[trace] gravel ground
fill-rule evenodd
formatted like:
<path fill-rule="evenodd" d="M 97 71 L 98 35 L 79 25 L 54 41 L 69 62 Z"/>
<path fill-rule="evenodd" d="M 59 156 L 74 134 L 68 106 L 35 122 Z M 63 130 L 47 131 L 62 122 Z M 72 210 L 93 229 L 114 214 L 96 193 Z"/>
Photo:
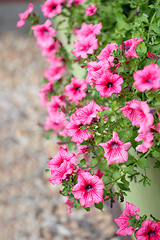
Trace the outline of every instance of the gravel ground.
<path fill-rule="evenodd" d="M 125 239 L 115 235 L 117 227 L 112 218 L 119 217 L 120 211 L 117 205 L 112 209 L 106 204 L 103 212 L 93 208 L 89 213 L 82 209 L 78 210 L 74 209 L 71 214 L 66 214 L 67 206 L 64 204 L 65 198 L 59 194 L 60 188 L 51 184 L 48 180 L 50 176 L 49 173 L 45 173 L 48 157 L 52 157 L 58 152 L 58 147 L 56 144 L 56 137 L 52 136 L 50 140 L 46 140 L 44 130 L 38 126 L 38 122 L 45 123 L 46 110 L 39 105 L 40 100 L 37 92 L 41 89 L 41 83 L 43 76 L 43 72 L 48 66 L 44 58 L 41 57 L 40 49 L 36 46 L 36 42 L 34 38 L 24 34 L 18 35 L 15 31 L 1 33 L 0 38 L 0 114 L 0 191 L 0 240 L 85 240 L 89 239 L 104 240 L 118 240 Z"/>

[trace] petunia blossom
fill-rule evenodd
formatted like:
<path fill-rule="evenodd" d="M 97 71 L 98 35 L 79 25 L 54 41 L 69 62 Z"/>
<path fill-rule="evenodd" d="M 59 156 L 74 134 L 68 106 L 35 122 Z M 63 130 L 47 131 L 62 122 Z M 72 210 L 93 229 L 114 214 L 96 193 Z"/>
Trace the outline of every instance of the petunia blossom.
<path fill-rule="evenodd" d="M 56 31 L 53 27 L 49 26 L 53 24 L 52 23 L 51 20 L 47 19 L 44 24 L 38 24 L 31 27 L 31 28 L 33 31 L 34 36 L 37 37 L 37 45 L 44 47 L 48 46 L 48 42 L 49 44 L 52 40 L 53 42 L 53 37 L 57 36 L 56 35 Z"/>
<path fill-rule="evenodd" d="M 75 48 L 72 52 L 75 57 L 79 57 L 80 56 L 85 59 L 86 58 L 88 57 L 88 54 L 93 54 L 93 50 L 96 50 L 98 47 L 98 40 L 94 37 L 96 36 L 90 35 L 88 37 L 78 42 L 73 41 L 73 44 Z"/>
<path fill-rule="evenodd" d="M 80 145 L 78 142 L 77 144 L 78 150 L 77 155 L 84 154 L 84 153 L 88 153 L 88 151 L 89 147 L 86 145 Z"/>
<path fill-rule="evenodd" d="M 115 132 L 113 132 L 113 136 L 111 140 L 110 140 L 106 143 L 99 143 L 99 145 L 103 147 L 105 152 L 104 156 L 107 160 L 107 165 L 110 165 L 116 162 L 119 163 L 126 162 L 128 159 L 128 153 L 127 151 L 131 144 L 130 142 L 124 143 L 119 140 L 119 137 L 117 133 Z"/>
<path fill-rule="evenodd" d="M 103 201 L 103 191 L 104 185 L 102 179 L 100 178 L 96 175 L 92 175 L 88 172 L 84 172 L 78 175 L 78 183 L 72 188 L 72 192 L 75 198 L 80 200 L 80 203 L 82 207 L 89 207 L 95 203 L 99 203 Z"/>
<path fill-rule="evenodd" d="M 70 197 L 66 196 L 66 200 L 64 204 L 65 204 L 69 207 L 68 208 L 67 212 L 68 214 L 71 213 L 71 208 L 75 207 L 74 206 L 74 204 L 73 200 L 69 200 L 69 198 Z"/>
<path fill-rule="evenodd" d="M 63 130 L 65 125 L 64 124 L 64 118 L 61 114 L 63 113 L 60 113 L 60 115 L 56 115 L 56 117 L 53 116 L 55 115 L 50 115 L 46 117 L 46 122 L 44 126 L 44 129 L 47 131 L 51 129 L 55 131 L 53 132 L 56 133 L 61 130 Z"/>
<path fill-rule="evenodd" d="M 141 226 L 137 232 L 136 231 L 136 236 L 137 240 L 159 240 L 160 238 L 160 223 L 155 221 L 150 221 L 152 220 L 148 219 L 144 221 L 143 221 Z"/>
<path fill-rule="evenodd" d="M 160 110 L 158 113 L 159 123 L 157 123 L 156 129 L 160 134 Z"/>
<path fill-rule="evenodd" d="M 99 118 L 96 111 L 100 112 L 101 111 L 101 107 L 93 100 L 92 99 L 90 103 L 89 103 L 84 107 L 76 110 L 76 114 L 79 120 L 83 122 L 83 125 L 90 124 L 95 118 Z"/>
<path fill-rule="evenodd" d="M 154 121 L 154 117 L 153 116 L 150 112 L 150 109 L 146 101 L 133 100 L 129 102 L 127 102 L 125 103 L 125 107 L 118 109 L 121 110 L 122 110 L 124 116 L 126 117 L 132 122 L 132 126 L 136 126 L 140 127 L 140 132 L 144 132 L 148 131 L 148 127 L 149 129 L 152 125 Z"/>
<path fill-rule="evenodd" d="M 145 66 L 143 70 L 139 70 L 134 73 L 133 76 L 135 83 L 134 81 L 135 88 L 142 92 L 144 92 L 146 90 L 148 91 L 152 89 L 155 90 L 159 89 L 160 87 L 160 70 L 157 64 L 153 63 L 152 63 L 149 65 Z"/>
<path fill-rule="evenodd" d="M 100 78 L 95 81 L 95 89 L 100 92 L 98 93 L 103 97 L 109 97 L 114 93 L 118 94 L 120 93 L 122 89 L 121 84 L 123 83 L 123 79 L 120 75 L 111 73 L 111 72 L 106 70 L 102 75 Z"/>
<path fill-rule="evenodd" d="M 25 23 L 25 21 L 29 15 L 33 10 L 34 5 L 31 3 L 29 3 L 29 6 L 27 10 L 23 13 L 19 13 L 20 20 L 18 21 L 16 26 L 19 27 L 23 26 Z"/>
<path fill-rule="evenodd" d="M 60 14 L 62 10 L 61 7 L 61 3 L 65 2 L 63 1 L 65 0 L 46 0 L 42 6 L 41 5 L 41 9 L 45 18 L 46 17 L 52 18 L 55 14 Z"/>
<path fill-rule="evenodd" d="M 85 90 L 87 89 L 87 85 L 84 80 L 80 80 L 76 78 L 71 78 L 71 83 L 65 86 L 65 88 L 64 88 L 66 96 L 69 97 L 69 101 L 73 102 L 77 102 L 75 103 L 78 104 L 80 99 L 81 101 L 86 95 L 86 94 Z"/>
<path fill-rule="evenodd" d="M 88 8 L 86 10 L 86 14 L 87 16 L 91 16 L 95 14 L 97 10 L 97 7 L 95 5 L 91 4 L 90 4 Z"/>
<path fill-rule="evenodd" d="M 44 71 L 45 78 L 52 83 L 54 83 L 56 79 L 57 80 L 61 79 L 62 75 L 66 69 L 64 63 L 63 65 L 63 61 L 61 57 L 57 58 L 57 57 L 53 55 L 50 59 L 47 60 L 50 64 L 49 68 Z"/>
<path fill-rule="evenodd" d="M 39 91 L 39 95 L 41 99 L 40 105 L 41 104 L 43 106 L 45 106 L 47 102 L 48 98 L 47 100 L 48 96 L 48 94 L 52 92 L 52 83 L 48 82 L 50 83 L 46 83 L 43 87 L 43 89 Z"/>
<path fill-rule="evenodd" d="M 98 80 L 101 76 L 106 70 L 110 71 L 110 66 L 108 61 L 106 60 L 101 60 L 103 61 L 95 62 L 97 61 L 92 61 L 88 63 L 87 64 L 88 75 L 87 75 L 86 79 L 86 83 L 90 84 L 92 86 L 94 81 Z"/>
<path fill-rule="evenodd" d="M 139 208 L 135 208 L 137 207 L 132 204 L 133 203 L 126 202 L 126 206 L 124 210 L 119 218 L 115 219 L 114 220 L 119 227 L 120 227 L 116 232 L 117 235 L 127 236 L 128 235 L 132 235 L 134 232 L 136 228 L 132 227 L 133 226 L 128 227 L 130 224 L 128 220 L 131 220 L 135 215 L 137 220 L 141 217 L 136 213 L 139 212 Z M 141 239 L 140 239 L 138 240 L 143 240 Z"/>
<path fill-rule="evenodd" d="M 50 170 L 53 177 L 48 180 L 54 185 L 55 184 L 61 184 L 62 182 L 62 180 L 66 179 L 72 174 L 75 169 L 74 164 L 76 163 L 77 159 L 77 158 L 74 153 L 69 153 L 67 152 L 67 148 L 60 147 L 58 153 L 54 156 L 55 157 L 47 162 L 49 166 L 49 170 Z"/>
<path fill-rule="evenodd" d="M 138 37 L 135 38 L 133 38 L 128 40 L 123 43 L 124 44 L 125 52 L 127 58 L 132 57 L 138 58 L 138 56 L 135 49 L 136 49 L 137 45 L 144 40 L 142 38 L 138 39 Z M 121 43 L 121 45 L 119 48 L 121 51 L 123 47 L 121 46 L 123 46 Z"/>
<path fill-rule="evenodd" d="M 86 131 L 88 130 L 86 129 L 83 130 L 79 128 L 85 124 L 83 124 L 84 120 L 83 120 L 78 116 L 77 115 L 76 113 L 75 113 L 70 116 L 70 120 L 66 126 L 65 128 L 65 132 L 67 136 L 71 136 L 72 138 L 71 140 L 76 143 L 82 143 L 82 142 L 87 140 L 91 138 L 93 134 Z"/>
<path fill-rule="evenodd" d="M 103 49 L 102 50 L 98 56 L 96 57 L 100 60 L 108 60 L 109 63 L 112 68 L 114 65 L 113 61 L 115 60 L 113 56 L 111 56 L 111 53 L 115 50 L 116 52 L 118 47 L 117 43 L 110 43 L 112 44 L 107 44 L 105 48 Z"/>
<path fill-rule="evenodd" d="M 81 28 L 82 29 L 76 30 L 76 34 L 78 38 L 79 42 L 80 41 L 86 38 L 91 35 L 95 37 L 95 35 L 99 35 L 100 33 L 100 31 L 102 27 L 102 23 L 100 22 L 101 23 L 95 24 L 96 25 L 90 24 L 82 23 Z"/>
<path fill-rule="evenodd" d="M 139 135 L 135 138 L 135 142 L 136 140 L 137 142 L 143 140 L 145 140 L 141 143 L 143 144 L 138 145 L 136 148 L 137 151 L 142 152 L 144 153 L 148 151 L 148 149 L 152 146 L 153 142 L 152 142 L 154 138 L 154 132 L 152 130 L 156 127 L 154 126 L 150 127 L 152 128 L 148 128 L 148 131 L 142 132 L 139 131 L 140 129 L 138 131 L 139 133 Z"/>

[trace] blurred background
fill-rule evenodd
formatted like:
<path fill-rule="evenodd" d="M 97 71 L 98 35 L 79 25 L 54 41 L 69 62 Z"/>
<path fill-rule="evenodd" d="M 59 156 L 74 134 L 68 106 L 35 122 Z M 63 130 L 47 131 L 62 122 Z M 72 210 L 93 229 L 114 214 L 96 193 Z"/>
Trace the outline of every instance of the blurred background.
<path fill-rule="evenodd" d="M 93 208 L 88 214 L 84 209 L 80 210 L 73 209 L 71 214 L 67 214 L 67 206 L 64 204 L 65 198 L 59 194 L 60 187 L 52 185 L 48 180 L 50 174 L 45 172 L 47 165 L 48 158 L 54 156 L 58 150 L 56 143 L 56 137 L 53 135 L 50 140 L 46 140 L 43 128 L 37 124 L 45 124 L 46 109 L 39 104 L 40 100 L 38 93 L 42 86 L 43 72 L 48 66 L 45 60 L 41 55 L 40 49 L 36 44 L 36 39 L 28 34 L 30 25 L 29 22 L 20 28 L 16 28 L 16 24 L 19 19 L 18 14 L 25 11 L 28 7 L 29 2 L 34 3 L 34 11 L 38 13 L 41 17 L 41 24 L 44 20 L 40 8 L 40 1 L 33 1 L 21 0 L 17 1 L 11 0 L 0 0 L 0 240 L 85 240 L 89 239 L 104 240 L 114 240 L 129 239 L 131 238 L 116 236 L 115 234 L 117 227 L 112 219 L 119 217 L 121 213 L 119 206 L 116 203 L 111 210 L 110 203 L 106 204 L 103 212 Z"/>

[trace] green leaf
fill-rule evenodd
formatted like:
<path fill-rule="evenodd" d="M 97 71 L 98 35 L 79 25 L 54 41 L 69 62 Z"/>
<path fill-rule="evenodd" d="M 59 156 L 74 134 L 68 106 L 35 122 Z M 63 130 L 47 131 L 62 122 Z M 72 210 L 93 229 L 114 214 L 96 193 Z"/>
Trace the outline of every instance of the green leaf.
<path fill-rule="evenodd" d="M 121 173 L 119 171 L 115 171 L 113 174 L 113 179 L 115 180 L 120 178 L 121 177 Z"/>
<path fill-rule="evenodd" d="M 46 168 L 45 172 L 49 172 L 51 170 L 47 169 Z"/>
<path fill-rule="evenodd" d="M 155 168 L 159 168 L 160 171 L 160 161 L 158 159 L 155 163 L 154 169 Z"/>
<path fill-rule="evenodd" d="M 111 181 L 109 176 L 107 175 L 103 175 L 102 177 L 104 184 L 106 184 L 110 182 Z"/>
<path fill-rule="evenodd" d="M 79 202 L 75 201 L 74 202 L 74 207 L 78 209 L 82 208 L 81 207 L 81 204 Z M 74 198 L 74 200 L 75 200 L 75 199 Z"/>
<path fill-rule="evenodd" d="M 113 101 L 112 104 L 112 109 L 115 110 L 117 109 L 117 101 Z"/>
<path fill-rule="evenodd" d="M 148 168 L 149 168 L 149 166 L 147 158 L 142 157 L 141 159 L 140 157 L 137 163 L 138 166 L 143 169 Z"/>
<path fill-rule="evenodd" d="M 94 157 L 92 157 L 91 164 L 92 167 L 98 163 L 98 159 Z"/>
<path fill-rule="evenodd" d="M 118 187 L 122 190 L 126 191 L 130 191 L 130 189 L 122 183 L 117 183 Z"/>
<path fill-rule="evenodd" d="M 95 138 L 95 144 L 98 145 L 102 140 L 102 139 L 101 135 L 97 136 Z"/>
<path fill-rule="evenodd" d="M 126 179 L 124 175 L 121 179 L 121 180 L 125 185 L 125 186 L 129 187 L 129 183 L 130 184 Z"/>
<path fill-rule="evenodd" d="M 101 210 L 102 212 L 103 207 L 103 203 L 102 202 L 98 203 L 100 204 L 94 203 L 94 205 L 96 208 Z"/>
<path fill-rule="evenodd" d="M 136 170 L 134 170 L 134 166 L 129 166 L 124 169 L 124 173 L 126 173 L 130 175 L 132 175 L 136 173 Z"/>
<path fill-rule="evenodd" d="M 160 152 L 159 152 L 155 150 L 152 152 L 153 157 L 158 158 L 160 158 Z"/>
<path fill-rule="evenodd" d="M 83 208 L 87 211 L 90 211 L 90 207 L 85 207 Z"/>
<path fill-rule="evenodd" d="M 80 161 L 79 166 L 79 168 L 82 168 L 85 164 L 86 162 L 84 158 Z"/>

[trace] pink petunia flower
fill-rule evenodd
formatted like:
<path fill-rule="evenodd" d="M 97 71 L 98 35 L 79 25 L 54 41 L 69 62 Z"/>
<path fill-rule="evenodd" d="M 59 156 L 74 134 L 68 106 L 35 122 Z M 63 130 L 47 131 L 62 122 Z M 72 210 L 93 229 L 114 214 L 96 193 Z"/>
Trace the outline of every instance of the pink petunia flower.
<path fill-rule="evenodd" d="M 160 110 L 158 113 L 159 122 L 156 127 L 156 129 L 160 134 Z"/>
<path fill-rule="evenodd" d="M 61 3 L 65 2 L 63 1 L 65 0 L 46 0 L 44 4 L 41 7 L 41 9 L 43 13 L 44 17 L 48 17 L 51 18 L 56 14 L 60 14 L 62 10 L 61 7 Z"/>
<path fill-rule="evenodd" d="M 132 227 L 133 226 L 127 227 L 129 226 L 129 222 L 128 220 L 132 219 L 135 215 L 137 220 L 141 217 L 136 213 L 139 212 L 139 208 L 135 208 L 137 207 L 132 204 L 133 203 L 126 202 L 126 206 L 123 212 L 119 218 L 115 219 L 114 220 L 119 227 L 120 227 L 116 232 L 116 234 L 124 236 L 131 235 L 133 234 L 136 228 Z M 141 240 L 143 239 L 138 239 Z"/>
<path fill-rule="evenodd" d="M 78 175 L 78 183 L 72 188 L 72 192 L 75 198 L 80 200 L 80 203 L 82 207 L 89 207 L 95 203 L 99 203 L 103 201 L 103 191 L 104 185 L 102 179 L 95 175 L 92 176 L 89 172 L 85 172 Z"/>
<path fill-rule="evenodd" d="M 23 13 L 19 13 L 20 20 L 18 21 L 16 26 L 19 27 L 23 26 L 25 23 L 25 21 L 29 15 L 33 10 L 34 5 L 31 3 L 29 3 L 29 6 L 27 10 Z"/>
<path fill-rule="evenodd" d="M 160 57 L 148 51 L 147 52 L 147 57 L 151 59 L 158 60 L 160 59 Z"/>
<path fill-rule="evenodd" d="M 87 89 L 87 85 L 84 80 L 80 80 L 76 78 L 71 78 L 71 83 L 65 86 L 65 88 L 64 88 L 66 96 L 69 97 L 69 101 L 74 102 L 76 102 L 77 106 L 79 104 L 79 100 L 82 100 L 86 95 L 86 94 L 85 90 Z"/>
<path fill-rule="evenodd" d="M 135 138 L 135 142 L 136 140 L 137 142 L 143 140 L 144 140 L 142 144 L 137 146 L 136 149 L 137 151 L 142 152 L 144 153 L 148 151 L 148 149 L 152 146 L 153 142 L 152 142 L 154 138 L 154 132 L 152 132 L 152 128 L 153 129 L 156 127 L 154 126 L 153 126 L 150 128 L 145 132 L 140 132 L 138 129 L 139 135 Z"/>
<path fill-rule="evenodd" d="M 53 55 L 52 58 L 48 59 L 48 62 L 51 64 L 49 68 L 44 71 L 45 78 L 52 83 L 54 83 L 55 80 L 57 80 L 61 79 L 62 75 L 66 69 L 61 57 L 57 58 L 57 57 Z"/>
<path fill-rule="evenodd" d="M 144 92 L 146 90 L 148 91 L 152 89 L 153 87 L 153 90 L 156 90 L 160 88 L 160 70 L 157 64 L 153 63 L 152 63 L 149 65 L 145 66 L 143 70 L 139 70 L 134 73 L 133 76 L 135 82 L 134 84 L 136 89 L 137 89 L 142 92 Z"/>
<path fill-rule="evenodd" d="M 80 56 L 85 59 L 86 58 L 88 57 L 88 54 L 93 54 L 93 50 L 96 50 L 98 47 L 98 40 L 94 37 L 96 36 L 90 35 L 88 37 L 78 42 L 73 41 L 73 44 L 75 48 L 72 52 L 75 57 L 79 57 Z"/>
<path fill-rule="evenodd" d="M 109 97 L 114 93 L 120 94 L 118 93 L 120 93 L 122 89 L 120 85 L 123 83 L 123 79 L 120 75 L 111 73 L 111 72 L 106 70 L 102 75 L 101 78 L 97 79 L 95 82 L 95 89 L 100 92 L 98 93 L 103 97 Z"/>
<path fill-rule="evenodd" d="M 110 56 L 114 49 L 116 52 L 118 47 L 117 43 L 110 43 L 112 44 L 107 44 L 105 48 L 103 49 L 102 49 L 101 53 L 96 57 L 100 60 L 108 60 L 109 63 L 112 68 L 114 65 L 113 60 L 114 62 L 114 57 Z"/>
<path fill-rule="evenodd" d="M 86 83 L 90 84 L 91 86 L 93 85 L 93 81 L 95 81 L 100 78 L 103 73 L 107 70 L 110 71 L 110 66 L 108 61 L 106 60 L 101 60 L 103 61 L 95 62 L 97 61 L 92 61 L 88 63 L 87 64 L 88 75 L 87 75 L 86 79 Z"/>
<path fill-rule="evenodd" d="M 130 39 L 126 41 L 123 43 L 125 46 L 125 53 L 127 58 L 132 57 L 138 58 L 138 56 L 135 49 L 136 49 L 137 45 L 144 40 L 141 38 L 139 40 L 137 36 L 136 38 Z M 122 50 L 122 45 L 118 48 L 121 50 Z"/>
<path fill-rule="evenodd" d="M 59 52 L 60 45 L 59 41 L 54 41 L 54 39 L 52 38 L 50 39 L 49 39 L 45 45 L 41 46 L 41 51 L 43 56 L 50 58 L 52 58 L 53 54 L 54 56 L 56 52 Z"/>
<path fill-rule="evenodd" d="M 58 115 L 61 114 L 64 116 L 66 115 L 62 112 L 59 112 L 60 109 L 61 111 L 61 107 L 64 106 L 66 107 L 66 103 L 61 100 L 59 96 L 52 96 L 51 99 L 51 101 L 46 103 L 47 107 L 47 110 L 50 115 L 54 115 L 54 118 L 58 113 Z"/>
<path fill-rule="evenodd" d="M 128 118 L 132 123 L 132 126 L 136 126 L 140 127 L 140 132 L 144 132 L 148 131 L 148 127 L 149 129 L 152 125 L 154 121 L 154 117 L 153 116 L 150 112 L 150 109 L 146 101 L 143 101 L 133 100 L 129 102 L 127 102 L 125 103 L 125 107 L 124 107 L 118 110 L 122 110 L 124 116 Z"/>
<path fill-rule="evenodd" d="M 76 115 L 78 118 L 83 124 L 84 125 L 89 124 L 91 123 L 93 119 L 98 118 L 100 118 L 97 115 L 96 111 L 100 112 L 101 111 L 101 107 L 93 100 L 91 100 L 91 102 L 87 104 L 88 105 L 84 107 L 76 110 Z"/>
<path fill-rule="evenodd" d="M 86 10 L 86 14 L 87 16 L 91 16 L 95 14 L 97 10 L 97 7 L 94 5 L 90 4 L 88 8 Z"/>
<path fill-rule="evenodd" d="M 66 147 L 60 147 L 58 153 L 54 156 L 55 157 L 47 162 L 49 166 L 49 170 L 50 170 L 53 177 L 48 180 L 53 184 L 61 184 L 63 180 L 67 178 L 72 174 L 75 169 L 74 165 L 72 164 L 75 164 L 77 160 L 77 158 L 74 153 L 68 153 Z"/>
<path fill-rule="evenodd" d="M 63 130 L 65 126 L 64 123 L 64 116 L 60 114 L 62 114 L 61 112 L 58 116 L 58 113 L 55 118 L 54 115 L 50 115 L 46 117 L 46 122 L 44 126 L 44 129 L 47 131 L 51 129 L 53 129 L 56 134 L 57 132 Z"/>
<path fill-rule="evenodd" d="M 33 30 L 34 36 L 37 37 L 37 45 L 41 46 L 44 47 L 42 46 L 47 46 L 49 41 L 50 42 L 53 38 L 51 38 L 56 36 L 56 30 L 52 27 L 49 26 L 53 24 L 52 23 L 51 20 L 47 19 L 44 24 L 38 24 L 31 27 Z"/>
<path fill-rule="evenodd" d="M 96 25 L 90 24 L 82 23 L 81 29 L 80 30 L 76 30 L 76 34 L 77 36 L 79 41 L 84 40 L 82 39 L 86 38 L 91 35 L 95 37 L 95 35 L 99 35 L 100 33 L 100 31 L 102 27 L 102 23 L 101 22 L 97 24 L 94 24 Z"/>
<path fill-rule="evenodd" d="M 72 138 L 71 140 L 76 143 L 82 143 L 82 142 L 87 140 L 91 138 L 93 134 L 92 133 L 88 133 L 86 128 L 83 130 L 79 128 L 85 124 L 83 124 L 84 120 L 83 120 L 78 116 L 77 115 L 76 113 L 75 113 L 70 116 L 70 120 L 66 126 L 65 128 L 65 132 L 67 136 L 71 136 Z"/>
<path fill-rule="evenodd" d="M 155 221 L 150 221 L 152 220 L 148 219 L 143 222 L 142 223 L 142 224 L 140 228 L 136 233 L 137 240 L 159 240 L 160 238 L 160 223 Z"/>
<path fill-rule="evenodd" d="M 86 145 L 80 145 L 78 142 L 77 144 L 78 150 L 77 155 L 84 154 L 84 153 L 88 153 L 88 151 L 89 147 Z"/>
<path fill-rule="evenodd" d="M 52 83 L 48 82 L 50 83 L 46 83 L 43 87 L 43 89 L 39 91 L 39 95 L 41 98 L 41 102 L 39 103 L 43 106 L 45 106 L 47 102 L 48 93 L 52 92 Z"/>
<path fill-rule="evenodd" d="M 113 132 L 113 138 L 106 143 L 99 143 L 99 145 L 103 147 L 105 152 L 104 156 L 107 160 L 107 165 L 110 165 L 116 162 L 119 163 L 126 162 L 128 159 L 128 155 L 127 151 L 131 144 L 130 142 L 124 143 L 119 140 L 119 136 L 118 135 L 116 132 Z"/>
<path fill-rule="evenodd" d="M 68 208 L 67 212 L 68 214 L 71 213 L 71 208 L 75 207 L 74 206 L 74 204 L 73 200 L 69 200 L 69 198 L 70 197 L 66 196 L 66 200 L 64 204 L 65 204 L 69 207 Z"/>

